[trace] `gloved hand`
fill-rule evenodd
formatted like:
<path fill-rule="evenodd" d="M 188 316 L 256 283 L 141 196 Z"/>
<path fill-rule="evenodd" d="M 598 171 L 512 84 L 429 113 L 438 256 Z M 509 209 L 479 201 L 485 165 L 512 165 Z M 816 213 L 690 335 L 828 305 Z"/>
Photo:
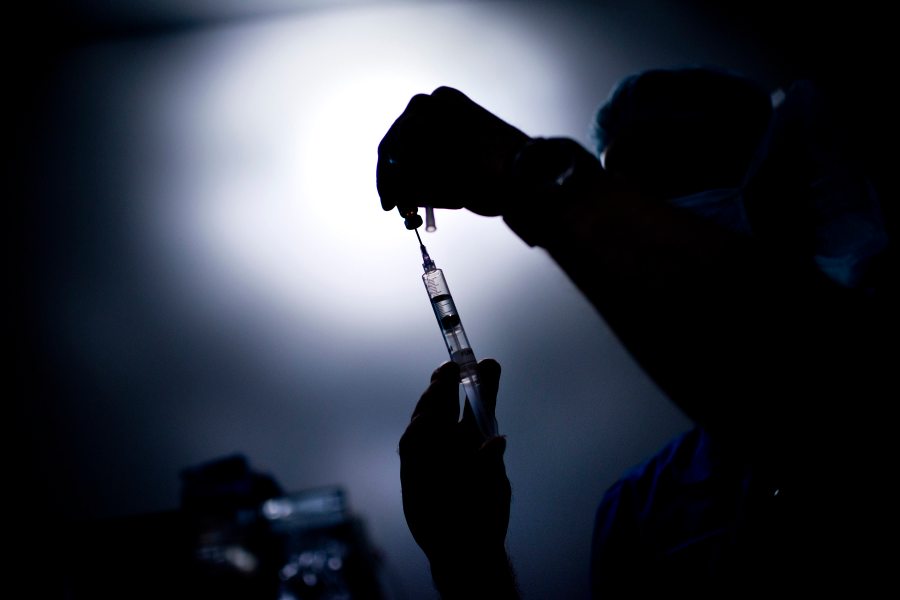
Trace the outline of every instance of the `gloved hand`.
<path fill-rule="evenodd" d="M 459 367 L 448 361 L 435 371 L 413 414 L 412 419 L 400 441 L 401 477 L 404 513 L 413 536 L 430 561 L 435 582 L 444 597 L 515 597 L 515 587 L 504 548 L 509 518 L 511 492 L 503 461 L 506 439 L 498 435 L 483 442 L 468 403 L 459 421 Z M 500 367 L 496 360 L 486 359 L 479 362 L 483 402 L 493 411 L 499 384 Z"/>
<path fill-rule="evenodd" d="M 517 154 L 530 138 L 524 133 L 500 119 L 457 90 L 447 87 L 438 87 L 431 95 L 421 94 L 414 96 L 383 138 L 378 149 L 377 186 L 384 211 L 397 206 L 403 215 L 405 208 L 427 206 L 442 208 L 467 208 L 478 214 L 490 216 L 502 215 L 502 206 L 509 196 L 510 169 Z"/>

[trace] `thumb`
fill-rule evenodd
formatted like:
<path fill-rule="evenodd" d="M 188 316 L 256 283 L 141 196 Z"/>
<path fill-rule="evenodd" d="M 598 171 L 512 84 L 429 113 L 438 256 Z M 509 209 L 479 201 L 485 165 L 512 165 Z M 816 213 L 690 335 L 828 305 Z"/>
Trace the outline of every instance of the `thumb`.
<path fill-rule="evenodd" d="M 482 403 L 491 414 L 495 412 L 501 372 L 501 366 L 497 361 L 491 358 L 482 359 L 478 364 L 478 369 Z"/>

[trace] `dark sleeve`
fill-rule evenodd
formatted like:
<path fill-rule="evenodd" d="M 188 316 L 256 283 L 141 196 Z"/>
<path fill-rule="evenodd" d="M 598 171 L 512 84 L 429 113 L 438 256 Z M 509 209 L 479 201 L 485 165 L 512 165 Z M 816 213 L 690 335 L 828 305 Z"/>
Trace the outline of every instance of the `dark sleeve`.
<path fill-rule="evenodd" d="M 723 435 L 740 437 L 755 450 L 784 464 L 801 459 L 803 444 L 831 442 L 835 425 L 855 415 L 866 415 L 856 402 L 871 402 L 874 410 L 896 382 L 885 382 L 885 357 L 877 350 L 889 341 L 882 304 L 829 283 L 810 262 L 785 259 L 776 249 L 726 230 L 682 210 L 641 196 L 622 183 L 610 179 L 588 151 L 576 148 L 577 166 L 559 185 L 525 185 L 520 204 L 503 216 L 509 225 L 529 243 L 545 248 L 593 304 L 631 354 L 667 395 L 698 423 Z"/>
<path fill-rule="evenodd" d="M 627 480 L 623 479 L 615 483 L 605 494 L 597 510 L 592 543 L 591 566 L 591 580 L 592 598 L 610 598 L 631 597 L 640 581 L 640 574 L 636 570 L 647 562 L 642 555 L 637 510 L 635 503 L 634 491 Z"/>

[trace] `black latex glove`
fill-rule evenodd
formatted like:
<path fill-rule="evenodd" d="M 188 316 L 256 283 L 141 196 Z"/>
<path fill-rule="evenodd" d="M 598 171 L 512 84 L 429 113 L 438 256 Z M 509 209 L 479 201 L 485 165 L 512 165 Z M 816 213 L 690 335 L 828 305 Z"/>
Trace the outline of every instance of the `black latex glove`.
<path fill-rule="evenodd" d="M 503 461 L 506 439 L 498 435 L 483 442 L 468 403 L 459 421 L 459 369 L 455 363 L 447 362 L 433 373 L 430 386 L 424 392 L 400 441 L 401 475 L 404 514 L 413 536 L 430 561 L 435 582 L 444 597 L 515 597 L 515 589 L 505 550 L 505 540 L 509 518 L 511 492 Z M 501 368 L 495 360 L 486 359 L 479 362 L 483 401 L 491 411 L 495 406 Z"/>
<path fill-rule="evenodd" d="M 455 89 L 440 86 L 430 95 L 422 94 L 414 96 L 383 138 L 378 149 L 377 185 L 383 208 L 388 211 L 397 206 L 402 211 L 408 207 L 467 208 L 481 215 L 493 216 L 502 214 L 503 203 L 508 200 L 510 168 L 518 152 L 530 138 L 524 133 L 500 119 Z"/>

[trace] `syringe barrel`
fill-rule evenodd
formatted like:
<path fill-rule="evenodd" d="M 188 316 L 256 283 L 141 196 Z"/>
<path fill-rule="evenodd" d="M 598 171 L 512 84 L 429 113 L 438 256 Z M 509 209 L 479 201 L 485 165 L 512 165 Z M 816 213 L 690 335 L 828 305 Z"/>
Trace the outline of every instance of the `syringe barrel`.
<path fill-rule="evenodd" d="M 448 350 L 451 360 L 460 366 L 460 378 L 480 431 L 486 439 L 497 435 L 497 426 L 493 411 L 489 411 L 483 402 L 481 397 L 476 358 L 464 330 L 452 297 L 441 269 L 431 269 L 424 273 L 423 280 Z"/>

